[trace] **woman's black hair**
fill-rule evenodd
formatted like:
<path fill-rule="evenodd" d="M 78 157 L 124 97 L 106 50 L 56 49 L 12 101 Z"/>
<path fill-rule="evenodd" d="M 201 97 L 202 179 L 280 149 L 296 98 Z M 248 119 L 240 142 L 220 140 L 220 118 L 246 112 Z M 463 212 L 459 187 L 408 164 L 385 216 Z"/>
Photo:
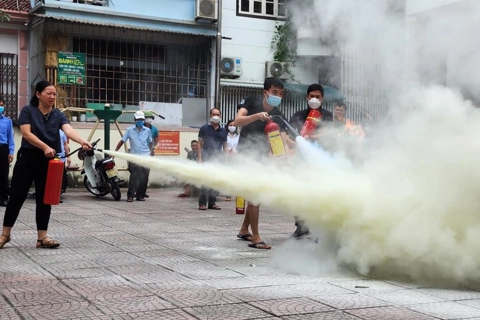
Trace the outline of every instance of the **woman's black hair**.
<path fill-rule="evenodd" d="M 30 105 L 39 107 L 39 100 L 37 96 L 37 92 L 41 93 L 42 92 L 43 92 L 46 87 L 53 86 L 53 84 L 48 81 L 39 81 L 36 86 L 35 91 L 30 101 Z"/>
<path fill-rule="evenodd" d="M 233 120 L 235 119 L 230 119 L 232 120 L 228 120 L 227 123 L 227 132 L 229 132 L 228 129 L 229 124 L 235 121 Z M 237 126 L 234 132 L 236 135 L 238 132 L 238 128 Z"/>

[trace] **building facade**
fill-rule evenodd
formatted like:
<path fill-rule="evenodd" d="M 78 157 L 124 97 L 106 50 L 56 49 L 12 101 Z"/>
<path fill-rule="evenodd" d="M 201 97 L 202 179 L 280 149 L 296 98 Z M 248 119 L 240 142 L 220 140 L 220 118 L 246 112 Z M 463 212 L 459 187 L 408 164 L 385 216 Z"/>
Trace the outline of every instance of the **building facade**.
<path fill-rule="evenodd" d="M 26 105 L 28 101 L 28 67 L 29 63 L 28 52 L 28 41 L 29 33 L 28 29 L 30 4 L 30 0 L 4 0 L 0 2 L 0 9 L 3 19 L 0 23 L 0 99 L 5 100 L 6 109 L 5 113 L 12 118 L 16 118 L 20 107 Z"/>
<path fill-rule="evenodd" d="M 262 94 L 264 78 L 276 76 L 282 79 L 286 84 L 288 92 L 285 96 L 280 108 L 287 117 L 299 110 L 306 108 L 306 87 L 313 83 L 320 83 L 327 86 L 328 96 L 325 103 L 329 108 L 333 108 L 333 103 L 341 96 L 331 83 L 326 82 L 319 76 L 321 63 L 319 55 L 325 55 L 317 46 L 306 48 L 309 44 L 308 28 L 299 32 L 296 67 L 293 69 L 294 79 L 286 72 L 280 72 L 285 69 L 284 64 L 273 59 L 276 48 L 272 40 L 275 34 L 277 25 L 284 24 L 291 16 L 291 10 L 306 1 L 288 0 L 239 0 L 229 1 L 223 0 L 222 21 L 222 62 L 220 66 L 221 72 L 221 106 L 223 110 L 223 120 L 233 119 L 236 113 L 238 104 L 245 96 Z M 322 46 L 322 51 L 330 49 Z M 306 39 L 303 44 L 301 39 Z"/>
<path fill-rule="evenodd" d="M 45 79 L 58 85 L 57 107 L 85 107 L 89 104 L 110 104 L 137 107 L 141 101 L 148 101 L 164 103 L 177 103 L 185 97 L 205 98 L 205 103 L 210 98 L 212 49 L 216 33 L 214 16 L 200 19 L 196 10 L 200 0 L 185 0 L 181 1 L 153 0 L 133 1 L 127 0 L 33 0 L 31 14 L 30 83 L 32 87 L 40 80 Z M 62 71 L 59 67 L 59 57 L 72 52 L 75 58 L 84 60 L 84 77 L 62 77 Z"/>

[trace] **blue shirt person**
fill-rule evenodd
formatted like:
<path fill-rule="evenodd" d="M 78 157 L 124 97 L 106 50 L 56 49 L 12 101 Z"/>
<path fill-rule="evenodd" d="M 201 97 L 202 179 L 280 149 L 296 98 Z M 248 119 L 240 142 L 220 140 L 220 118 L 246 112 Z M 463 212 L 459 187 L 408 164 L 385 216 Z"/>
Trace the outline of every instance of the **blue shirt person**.
<path fill-rule="evenodd" d="M 115 149 L 116 152 L 122 147 L 125 142 L 129 141 L 130 145 L 130 153 L 132 154 L 144 156 L 149 156 L 152 148 L 152 139 L 150 129 L 144 126 L 145 120 L 145 115 L 141 110 L 134 113 L 134 120 L 135 124 L 127 129 L 122 138 L 118 143 Z M 130 173 L 130 179 L 127 194 L 127 202 L 133 202 L 134 195 L 138 201 L 146 201 L 144 196 L 147 188 L 150 169 L 133 163 L 128 162 L 128 169 Z"/>
<path fill-rule="evenodd" d="M 13 156 L 15 147 L 13 131 L 13 127 L 12 120 L 3 114 L 4 110 L 4 101 L 0 99 L 0 206 L 7 206 L 8 201 L 9 197 L 9 182 L 8 178 L 9 172 L 9 168 L 10 164 L 13 160 Z"/>
<path fill-rule="evenodd" d="M 68 185 L 68 178 L 67 171 L 65 167 L 65 162 L 67 168 L 70 167 L 71 162 L 71 158 L 70 156 L 66 157 L 70 152 L 69 144 L 69 140 L 65 133 L 64 134 L 63 130 L 59 129 L 59 133 L 61 142 L 61 152 L 57 153 L 57 154 L 60 159 L 64 164 L 64 170 L 62 180 L 62 187 L 61 192 L 63 193 L 65 192 Z"/>
<path fill-rule="evenodd" d="M 157 127 L 152 124 L 152 123 L 155 118 L 152 112 L 150 111 L 144 111 L 145 117 L 145 122 L 144 126 L 150 129 L 152 137 L 153 142 L 152 146 L 151 155 L 154 156 L 154 150 L 157 145 L 158 145 L 159 137 L 159 131 Z"/>

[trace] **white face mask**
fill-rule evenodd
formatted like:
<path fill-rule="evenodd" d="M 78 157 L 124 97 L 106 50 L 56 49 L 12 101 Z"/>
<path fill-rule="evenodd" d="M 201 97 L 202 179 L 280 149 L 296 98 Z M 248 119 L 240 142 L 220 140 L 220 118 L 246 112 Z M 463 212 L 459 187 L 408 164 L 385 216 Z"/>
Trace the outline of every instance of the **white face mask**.
<path fill-rule="evenodd" d="M 233 133 L 236 129 L 236 127 L 234 126 L 228 126 L 228 130 Z"/>
<path fill-rule="evenodd" d="M 149 118 L 146 118 L 145 121 L 145 123 L 150 124 L 152 123 L 153 119 Z"/>
<path fill-rule="evenodd" d="M 318 109 L 321 105 L 322 101 L 316 98 L 311 98 L 308 102 L 309 107 L 313 109 Z"/>
<path fill-rule="evenodd" d="M 211 118 L 211 122 L 216 123 L 216 124 L 220 122 L 220 117 L 218 116 L 212 116 Z"/>

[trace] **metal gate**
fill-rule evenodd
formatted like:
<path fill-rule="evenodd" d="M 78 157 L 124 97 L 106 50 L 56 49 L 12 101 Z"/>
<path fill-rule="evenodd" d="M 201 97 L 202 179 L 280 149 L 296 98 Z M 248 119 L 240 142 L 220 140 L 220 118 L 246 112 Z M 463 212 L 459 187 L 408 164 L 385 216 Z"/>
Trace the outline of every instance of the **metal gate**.
<path fill-rule="evenodd" d="M 0 53 L 0 99 L 3 99 L 5 102 L 5 114 L 13 119 L 17 119 L 18 105 L 18 58 L 16 54 Z"/>

